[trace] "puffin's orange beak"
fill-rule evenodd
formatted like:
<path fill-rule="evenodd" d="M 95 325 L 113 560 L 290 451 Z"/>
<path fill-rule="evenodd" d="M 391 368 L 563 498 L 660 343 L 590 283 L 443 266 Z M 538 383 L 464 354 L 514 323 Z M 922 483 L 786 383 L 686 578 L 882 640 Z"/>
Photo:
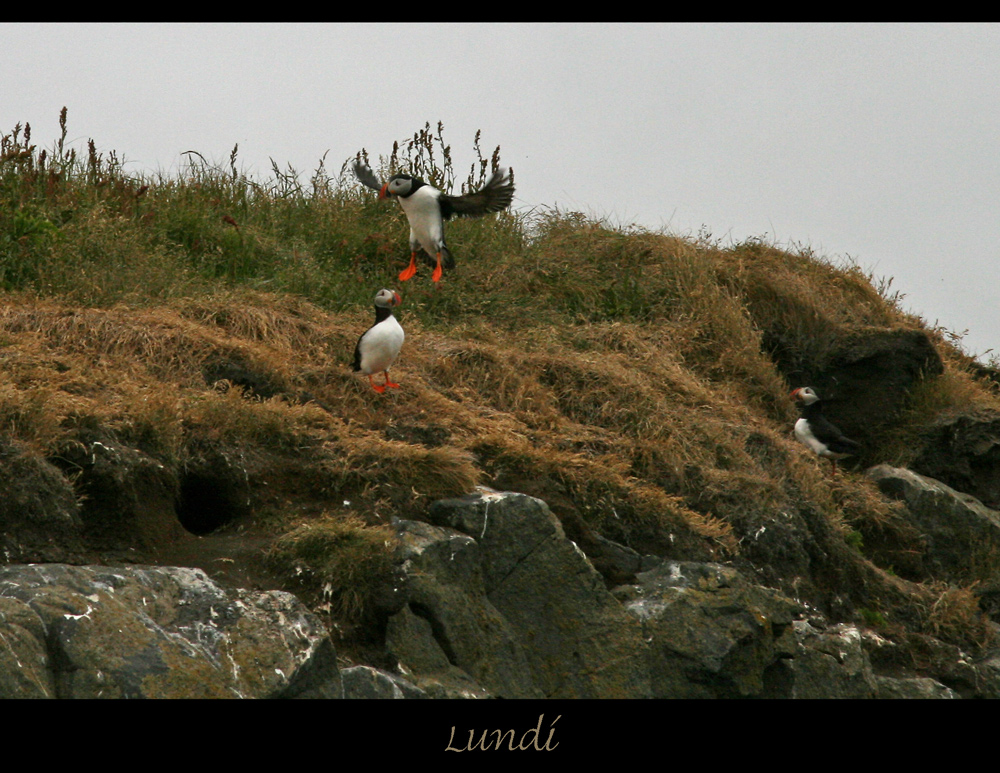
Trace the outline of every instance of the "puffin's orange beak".
<path fill-rule="evenodd" d="M 379 199 L 383 199 L 388 197 L 391 195 L 387 192 L 388 182 L 382 186 L 379 195 Z"/>
<path fill-rule="evenodd" d="M 795 399 L 797 395 L 801 390 L 801 388 L 797 388 L 791 392 L 789 396 L 790 398 Z"/>
<path fill-rule="evenodd" d="M 401 297 L 399 293 L 398 292 L 394 292 L 393 294 L 395 303 L 393 304 L 397 306 L 401 304 Z"/>

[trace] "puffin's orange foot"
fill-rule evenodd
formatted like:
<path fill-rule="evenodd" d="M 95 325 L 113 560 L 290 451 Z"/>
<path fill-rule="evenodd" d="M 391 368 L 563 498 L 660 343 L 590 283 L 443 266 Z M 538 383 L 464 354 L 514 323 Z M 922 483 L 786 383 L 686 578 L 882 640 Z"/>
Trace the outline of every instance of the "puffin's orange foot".
<path fill-rule="evenodd" d="M 400 281 L 407 281 L 415 275 L 417 270 L 416 261 L 416 253 L 413 253 L 408 267 L 401 272 L 398 277 Z"/>
<path fill-rule="evenodd" d="M 369 380 L 372 387 L 376 392 L 381 393 L 385 393 L 385 386 L 381 385 L 378 385 L 374 382 L 371 374 L 369 374 Z"/>
<path fill-rule="evenodd" d="M 395 388 L 399 388 L 399 384 L 392 382 L 389 377 L 388 372 L 384 372 L 385 376 L 385 383 L 383 389 L 386 387 Z"/>
<path fill-rule="evenodd" d="M 439 282 L 442 276 L 443 272 L 441 262 L 441 257 L 440 252 L 437 256 L 437 260 L 436 265 L 431 277 L 433 282 Z"/>

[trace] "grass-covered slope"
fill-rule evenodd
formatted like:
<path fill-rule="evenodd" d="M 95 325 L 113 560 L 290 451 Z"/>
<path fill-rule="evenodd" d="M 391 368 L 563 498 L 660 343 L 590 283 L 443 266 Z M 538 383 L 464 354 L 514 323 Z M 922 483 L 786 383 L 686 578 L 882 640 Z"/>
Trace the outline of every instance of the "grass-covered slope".
<path fill-rule="evenodd" d="M 67 152 L 64 133 L 52 148 L 38 149 L 27 127 L 17 127 L 0 141 L 0 448 L 7 470 L 27 459 L 54 466 L 73 487 L 84 528 L 79 556 L 105 545 L 110 559 L 169 561 L 201 544 L 213 561 L 234 560 L 188 534 L 245 535 L 258 550 L 260 570 L 341 622 L 366 621 L 388 573 L 392 517 L 419 518 L 432 500 L 464 494 L 478 484 L 530 493 L 546 500 L 567 530 L 614 583 L 614 567 L 601 567 L 598 534 L 644 552 L 680 559 L 725 561 L 830 613 L 982 645 L 986 630 L 967 583 L 948 585 L 921 572 L 919 535 L 858 470 L 837 475 L 792 438 L 791 374 L 819 372 L 836 350 L 869 331 L 917 331 L 939 353 L 944 372 L 915 383 L 862 461 L 905 464 L 915 452 L 919 428 L 946 412 L 997 408 L 997 397 L 971 375 L 971 362 L 940 333 L 899 309 L 898 298 L 862 270 L 755 241 L 731 246 L 633 229 L 610 228 L 572 212 L 449 222 L 447 238 L 459 265 L 434 288 L 425 269 L 403 287 L 394 279 L 407 260 L 407 224 L 399 208 L 320 166 L 305 186 L 291 169 L 261 184 L 240 173 L 235 159 L 218 168 L 199 159 L 177 177 L 131 175 L 116 156 Z M 372 297 L 383 286 L 401 291 L 406 344 L 393 373 L 402 388 L 379 395 L 349 368 L 356 339 L 372 321 Z M 106 492 L 118 484 L 135 500 L 146 490 L 99 471 L 98 452 L 105 449 L 129 469 L 151 470 L 182 529 L 145 531 L 140 515 L 125 529 L 126 506 Z M 426 129 L 382 164 L 419 166 L 453 182 L 449 155 Z M 8 560 L 36 560 L 49 554 L 15 532 L 16 512 L 0 509 Z"/>

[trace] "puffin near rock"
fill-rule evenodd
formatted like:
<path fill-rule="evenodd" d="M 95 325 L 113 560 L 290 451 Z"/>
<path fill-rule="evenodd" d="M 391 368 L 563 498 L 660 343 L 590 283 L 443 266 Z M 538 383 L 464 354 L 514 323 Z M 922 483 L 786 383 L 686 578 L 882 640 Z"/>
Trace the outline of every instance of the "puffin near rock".
<path fill-rule="evenodd" d="M 858 443 L 844 436 L 842 432 L 823 415 L 820 398 L 810 386 L 794 390 L 789 396 L 801 405 L 801 416 L 794 426 L 794 431 L 797 438 L 817 454 L 830 460 L 835 475 L 837 461 L 857 454 L 860 448 Z"/>

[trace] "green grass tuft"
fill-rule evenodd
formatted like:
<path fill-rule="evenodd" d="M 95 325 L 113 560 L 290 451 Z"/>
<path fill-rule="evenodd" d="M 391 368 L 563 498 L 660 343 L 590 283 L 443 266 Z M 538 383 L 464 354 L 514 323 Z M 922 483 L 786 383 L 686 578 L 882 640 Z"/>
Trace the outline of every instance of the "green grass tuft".
<path fill-rule="evenodd" d="M 319 597 L 333 616 L 358 622 L 372 612 L 377 596 L 391 587 L 394 564 L 392 530 L 388 527 L 369 527 L 356 517 L 331 517 L 325 516 L 295 528 L 274 542 L 267 555 L 267 560 L 292 585 L 305 589 Z"/>

